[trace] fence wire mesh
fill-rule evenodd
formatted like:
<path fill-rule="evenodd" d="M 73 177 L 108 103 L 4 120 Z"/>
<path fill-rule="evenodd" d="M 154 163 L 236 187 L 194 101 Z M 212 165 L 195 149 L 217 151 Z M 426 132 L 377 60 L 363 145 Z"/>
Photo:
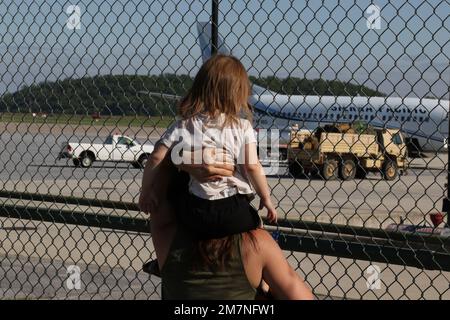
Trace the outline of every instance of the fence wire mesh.
<path fill-rule="evenodd" d="M 279 151 L 262 148 L 260 154 L 281 219 L 278 226 L 271 226 L 288 259 L 319 298 L 394 299 L 450 299 L 450 263 L 448 217 L 441 207 L 447 196 L 448 154 L 447 148 L 449 100 L 450 2 L 442 0 L 420 1 L 249 1 L 218 1 L 218 51 L 238 56 L 248 71 L 254 88 L 250 99 L 254 109 L 255 126 L 261 142 L 271 132 L 279 132 Z M 160 299 L 160 280 L 141 272 L 142 264 L 155 256 L 145 216 L 136 208 L 144 165 L 151 146 L 175 119 L 177 98 L 186 94 L 198 69 L 211 52 L 211 1 L 45 1 L 5 1 L 0 2 L 0 186 L 0 298 L 117 299 Z"/>

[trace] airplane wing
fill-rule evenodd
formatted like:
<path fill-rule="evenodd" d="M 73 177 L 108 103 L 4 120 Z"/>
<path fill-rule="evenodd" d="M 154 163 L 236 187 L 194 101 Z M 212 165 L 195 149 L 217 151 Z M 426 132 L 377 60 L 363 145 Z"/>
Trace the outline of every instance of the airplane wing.
<path fill-rule="evenodd" d="M 167 99 L 174 100 L 179 100 L 183 97 L 181 96 L 157 92 L 142 91 L 138 91 L 139 94 L 146 94 L 150 96 L 153 96 Z"/>

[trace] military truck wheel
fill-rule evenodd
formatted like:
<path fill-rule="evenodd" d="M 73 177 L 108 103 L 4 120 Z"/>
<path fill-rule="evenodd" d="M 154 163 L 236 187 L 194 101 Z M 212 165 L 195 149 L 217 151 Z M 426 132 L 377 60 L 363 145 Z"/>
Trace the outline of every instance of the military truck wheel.
<path fill-rule="evenodd" d="M 333 180 L 337 179 L 338 173 L 338 162 L 335 160 L 325 160 L 323 166 L 322 171 L 322 175 L 323 179 L 328 180 Z"/>
<path fill-rule="evenodd" d="M 344 161 L 343 161 L 339 169 L 339 175 L 341 179 L 345 181 L 354 179 L 356 174 L 356 166 L 353 160 L 349 159 Z"/>
<path fill-rule="evenodd" d="M 367 173 L 365 169 L 361 168 L 357 168 L 356 171 L 356 176 L 354 176 L 358 179 L 365 179 L 367 177 Z"/>
<path fill-rule="evenodd" d="M 74 166 L 79 167 L 80 165 L 80 160 L 77 158 L 73 158 L 72 161 L 74 165 Z"/>
<path fill-rule="evenodd" d="M 306 176 L 305 172 L 303 168 L 299 163 L 295 162 L 290 164 L 289 165 L 289 173 L 295 178 L 301 178 Z"/>
<path fill-rule="evenodd" d="M 398 174 L 398 168 L 395 162 L 389 159 L 384 162 L 382 170 L 382 175 L 385 180 L 390 181 L 394 180 L 397 178 Z"/>

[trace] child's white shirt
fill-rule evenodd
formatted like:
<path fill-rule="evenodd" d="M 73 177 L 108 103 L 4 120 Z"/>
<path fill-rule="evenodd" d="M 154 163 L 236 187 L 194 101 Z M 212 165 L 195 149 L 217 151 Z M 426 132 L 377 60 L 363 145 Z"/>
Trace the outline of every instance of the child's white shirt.
<path fill-rule="evenodd" d="M 218 118 L 212 119 L 204 115 L 196 116 L 186 120 L 178 120 L 169 127 L 158 142 L 169 148 L 172 152 L 171 156 L 174 163 L 203 163 L 209 161 L 221 163 L 226 163 L 235 165 L 235 170 L 233 176 L 227 177 L 222 177 L 220 181 L 201 183 L 196 180 L 191 176 L 189 187 L 191 193 L 201 198 L 211 200 L 226 198 L 238 194 L 253 194 L 254 192 L 243 167 L 245 156 L 245 144 L 256 143 L 255 133 L 250 121 L 240 118 L 238 124 L 223 126 L 225 115 L 221 114 Z M 202 150 L 215 150 L 214 154 L 208 157 Z M 192 150 L 197 158 L 192 162 Z M 181 156 L 179 150 L 183 150 Z M 202 159 L 202 154 L 206 157 Z"/>

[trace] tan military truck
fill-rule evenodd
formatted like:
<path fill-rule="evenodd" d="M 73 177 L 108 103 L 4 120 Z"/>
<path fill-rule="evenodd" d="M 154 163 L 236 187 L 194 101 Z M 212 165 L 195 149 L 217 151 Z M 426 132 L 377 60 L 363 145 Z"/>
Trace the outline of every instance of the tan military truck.
<path fill-rule="evenodd" d="M 329 125 L 316 129 L 314 133 L 307 134 L 303 132 L 292 130 L 288 150 L 288 156 L 289 172 L 295 177 L 311 174 L 318 174 L 326 180 L 340 178 L 344 180 L 350 180 L 354 178 L 364 178 L 368 172 L 380 172 L 383 178 L 387 180 L 394 180 L 399 174 L 406 172 L 407 150 L 404 136 L 400 130 L 392 129 L 376 129 L 367 127 L 363 130 L 358 131 L 348 123 L 338 125 Z"/>

